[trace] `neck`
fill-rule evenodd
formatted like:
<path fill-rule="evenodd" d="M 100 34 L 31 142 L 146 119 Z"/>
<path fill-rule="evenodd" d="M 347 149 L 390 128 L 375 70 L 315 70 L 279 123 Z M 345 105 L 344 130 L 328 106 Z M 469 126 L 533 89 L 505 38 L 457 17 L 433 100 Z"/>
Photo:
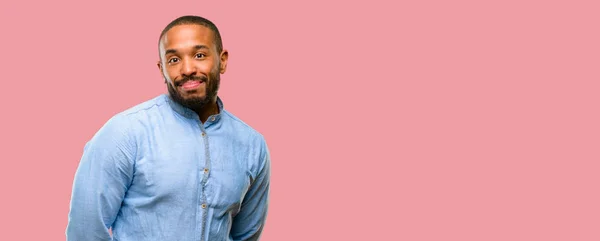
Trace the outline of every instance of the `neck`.
<path fill-rule="evenodd" d="M 218 105 L 216 101 L 216 98 L 213 98 L 210 102 L 199 108 L 193 110 L 198 114 L 198 115 L 202 123 L 203 123 L 212 115 L 218 114 L 219 110 Z"/>
<path fill-rule="evenodd" d="M 170 89 L 168 95 L 172 102 L 177 103 L 178 106 L 188 109 L 195 113 L 203 124 L 211 115 L 219 114 L 219 107 L 217 103 L 218 98 L 215 94 L 209 101 L 205 103 L 201 103 L 197 101 L 186 101 L 182 99 L 177 95 Z"/>

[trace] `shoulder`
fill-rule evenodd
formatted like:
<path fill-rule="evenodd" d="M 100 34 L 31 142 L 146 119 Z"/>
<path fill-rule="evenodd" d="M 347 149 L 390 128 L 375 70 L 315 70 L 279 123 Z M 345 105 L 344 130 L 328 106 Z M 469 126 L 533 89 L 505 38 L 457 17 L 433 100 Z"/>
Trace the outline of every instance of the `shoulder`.
<path fill-rule="evenodd" d="M 158 109 L 165 101 L 164 96 L 160 95 L 158 96 L 135 105 L 128 108 L 110 117 L 96 133 L 92 139 L 105 138 L 110 138 L 114 140 L 133 141 L 138 133 L 139 122 L 146 118 L 142 117 L 148 114 L 148 113 Z"/>
<path fill-rule="evenodd" d="M 225 109 L 223 111 L 223 116 L 228 119 L 235 130 L 240 134 L 244 136 L 256 147 L 266 148 L 266 141 L 264 135 L 256 129 L 251 126 L 238 117 L 232 113 Z"/>
<path fill-rule="evenodd" d="M 249 145 L 250 155 L 254 161 L 251 162 L 251 169 L 256 171 L 260 171 L 266 168 L 268 169 L 270 165 L 270 154 L 266 139 L 263 133 L 254 128 L 232 113 L 224 109 L 223 112 L 224 117 L 228 119 L 238 135 L 242 139 Z"/>
<path fill-rule="evenodd" d="M 168 104 L 166 95 L 162 94 L 155 97 L 142 102 L 123 111 L 114 116 L 117 118 L 129 119 L 132 120 L 146 115 L 150 112 L 159 111 L 160 109 Z"/>
<path fill-rule="evenodd" d="M 106 123 L 107 125 L 111 125 L 119 127 L 130 128 L 134 128 L 139 121 L 143 121 L 147 116 L 159 111 L 167 104 L 167 100 L 165 95 L 160 95 L 130 107 L 116 114 L 109 119 Z"/>

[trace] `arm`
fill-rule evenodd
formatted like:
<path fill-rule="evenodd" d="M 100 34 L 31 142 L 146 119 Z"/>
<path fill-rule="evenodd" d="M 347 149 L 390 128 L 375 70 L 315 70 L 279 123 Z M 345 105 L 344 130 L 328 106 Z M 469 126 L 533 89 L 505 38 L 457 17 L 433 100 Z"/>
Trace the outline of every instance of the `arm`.
<path fill-rule="evenodd" d="M 67 241 L 107 241 L 112 239 L 108 230 L 112 225 L 120 208 L 122 201 L 133 176 L 133 164 L 135 152 L 135 144 L 131 133 L 127 131 L 127 124 L 121 115 L 110 119 L 85 146 L 84 151 L 74 178 L 66 235 Z"/>
<path fill-rule="evenodd" d="M 240 212 L 235 216 L 232 227 L 232 238 L 236 241 L 256 241 L 260 238 L 265 222 L 267 214 L 269 198 L 270 178 L 270 155 L 267 147 L 263 140 L 262 148 L 257 173 L 255 179 L 250 188 L 246 194 L 242 204 Z"/>

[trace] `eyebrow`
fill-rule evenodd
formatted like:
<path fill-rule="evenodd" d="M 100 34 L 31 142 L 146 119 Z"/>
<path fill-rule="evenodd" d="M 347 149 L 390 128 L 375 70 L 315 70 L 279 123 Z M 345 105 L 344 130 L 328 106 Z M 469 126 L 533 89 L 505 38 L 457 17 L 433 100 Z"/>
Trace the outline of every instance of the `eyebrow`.
<path fill-rule="evenodd" d="M 210 49 L 207 46 L 203 45 L 196 45 L 192 48 L 194 48 L 194 50 L 205 49 Z M 165 51 L 165 55 L 172 54 L 178 53 L 176 49 L 168 49 Z"/>

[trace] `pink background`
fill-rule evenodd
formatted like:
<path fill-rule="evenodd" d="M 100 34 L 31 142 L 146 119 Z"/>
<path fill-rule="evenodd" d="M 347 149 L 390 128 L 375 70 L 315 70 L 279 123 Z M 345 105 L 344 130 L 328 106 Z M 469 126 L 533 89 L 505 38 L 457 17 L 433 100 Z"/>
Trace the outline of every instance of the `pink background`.
<path fill-rule="evenodd" d="M 428 1 L 300 1 L 285 3 L 281 1 L 61 1 L 1 1 L 0 6 L 2 92 L 1 96 L 0 209 L 2 240 L 64 240 L 72 181 L 85 143 L 108 118 L 120 111 L 167 91 L 156 67 L 158 34 L 169 21 L 183 14 L 198 14 L 213 20 L 221 30 L 230 59 L 220 92 L 226 107 L 265 135 L 273 156 L 271 208 L 262 241 L 327 240 L 600 240 L 599 155 L 600 20 L 597 1 Z"/>

